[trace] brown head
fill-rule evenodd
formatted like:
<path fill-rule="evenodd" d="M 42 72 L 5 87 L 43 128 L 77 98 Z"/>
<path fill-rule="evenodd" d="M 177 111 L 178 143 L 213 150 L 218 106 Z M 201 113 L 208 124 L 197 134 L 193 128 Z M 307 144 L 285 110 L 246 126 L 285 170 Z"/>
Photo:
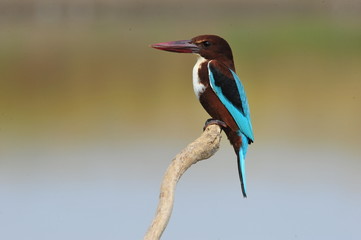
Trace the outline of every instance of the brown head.
<path fill-rule="evenodd" d="M 162 50 L 174 52 L 185 53 L 195 53 L 208 60 L 216 60 L 221 62 L 226 65 L 230 68 L 234 70 L 233 55 L 230 47 L 226 40 L 218 36 L 214 35 L 202 35 L 195 37 L 190 40 L 185 40 L 166 42 L 151 45 L 151 47 Z"/>

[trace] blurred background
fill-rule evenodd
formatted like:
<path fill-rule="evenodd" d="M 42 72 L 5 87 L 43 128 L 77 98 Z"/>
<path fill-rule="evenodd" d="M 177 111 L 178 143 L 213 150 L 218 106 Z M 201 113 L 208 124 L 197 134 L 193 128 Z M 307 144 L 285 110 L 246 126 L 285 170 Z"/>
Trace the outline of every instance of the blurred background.
<path fill-rule="evenodd" d="M 328 0 L 312 1 L 278 0 L 167 1 L 95 0 L 0 0 L 0 240 L 45 239 L 142 239 L 155 213 L 162 176 L 172 158 L 191 141 L 200 135 L 207 115 L 194 96 L 191 79 L 195 56 L 157 51 L 148 47 L 153 43 L 191 38 L 201 34 L 217 34 L 227 39 L 233 50 L 237 72 L 246 88 L 251 110 L 255 139 L 248 152 L 247 165 L 248 199 L 242 199 L 234 152 L 225 137 L 215 156 L 192 167 L 183 177 L 178 185 L 173 215 L 162 239 L 228 239 L 360 239 L 361 205 L 361 55 L 361 2 L 356 0 Z"/>

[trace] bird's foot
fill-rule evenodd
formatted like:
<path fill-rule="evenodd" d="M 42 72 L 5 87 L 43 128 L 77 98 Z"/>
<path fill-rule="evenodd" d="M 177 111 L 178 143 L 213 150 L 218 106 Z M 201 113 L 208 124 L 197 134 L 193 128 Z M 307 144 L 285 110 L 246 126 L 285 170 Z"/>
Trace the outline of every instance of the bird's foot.
<path fill-rule="evenodd" d="M 204 127 L 203 128 L 203 132 L 209 125 L 213 125 L 214 124 L 220 126 L 223 130 L 223 128 L 227 128 L 226 122 L 225 124 L 223 121 L 215 119 L 208 119 L 205 123 Z"/>

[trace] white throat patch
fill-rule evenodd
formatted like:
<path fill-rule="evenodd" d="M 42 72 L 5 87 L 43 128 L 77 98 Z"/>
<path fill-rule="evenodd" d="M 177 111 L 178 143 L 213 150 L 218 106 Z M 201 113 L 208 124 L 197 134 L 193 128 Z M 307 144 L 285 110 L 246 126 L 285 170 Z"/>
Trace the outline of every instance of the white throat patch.
<path fill-rule="evenodd" d="M 198 59 L 196 63 L 193 68 L 193 88 L 196 96 L 199 98 L 200 94 L 204 92 L 205 90 L 205 86 L 201 83 L 199 78 L 198 71 L 200 67 L 200 65 L 206 61 L 207 61 L 206 59 L 200 56 L 198 56 Z"/>

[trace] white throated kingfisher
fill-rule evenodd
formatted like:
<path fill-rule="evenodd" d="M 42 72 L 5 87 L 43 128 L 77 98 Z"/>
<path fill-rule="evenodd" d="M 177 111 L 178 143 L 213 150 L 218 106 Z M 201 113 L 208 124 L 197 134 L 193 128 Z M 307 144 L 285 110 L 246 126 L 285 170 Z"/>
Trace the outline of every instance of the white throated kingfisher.
<path fill-rule="evenodd" d="M 181 53 L 193 53 L 198 55 L 198 60 L 193 69 L 193 85 L 194 91 L 204 109 L 208 112 L 212 119 L 207 120 L 206 125 L 213 124 L 217 124 L 222 127 L 234 149 L 237 156 L 238 169 L 243 197 L 247 197 L 246 191 L 245 172 L 245 158 L 248 147 L 254 140 L 249 108 L 247 99 L 243 85 L 235 72 L 235 68 L 231 49 L 227 41 L 220 37 L 215 35 L 201 35 L 188 40 L 165 42 L 151 45 L 151 47 L 162 50 Z"/>

